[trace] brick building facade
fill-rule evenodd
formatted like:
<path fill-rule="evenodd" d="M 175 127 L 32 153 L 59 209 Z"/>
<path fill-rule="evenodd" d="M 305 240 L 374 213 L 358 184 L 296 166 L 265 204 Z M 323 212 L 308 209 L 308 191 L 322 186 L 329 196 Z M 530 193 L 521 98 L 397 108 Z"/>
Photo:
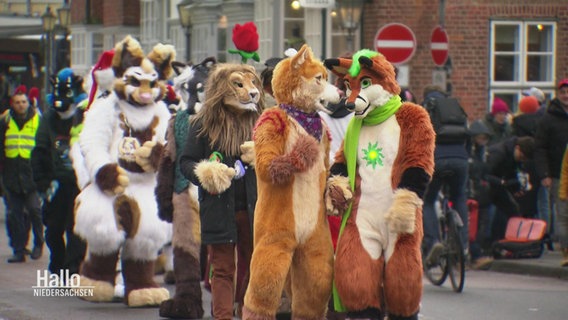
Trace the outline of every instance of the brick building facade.
<path fill-rule="evenodd" d="M 489 109 L 492 98 L 498 90 L 517 90 L 518 94 L 511 104 L 511 109 L 515 109 L 514 103 L 520 96 L 520 91 L 532 86 L 536 86 L 548 92 L 550 97 L 554 95 L 554 87 L 558 80 L 568 77 L 568 6 L 567 0 L 543 0 L 539 1 L 513 0 L 453 0 L 444 2 L 444 26 L 449 38 L 449 55 L 451 59 L 452 69 L 448 79 L 452 89 L 452 95 L 459 97 L 470 118 L 475 119 L 482 117 Z M 491 82 L 491 58 L 492 52 L 491 21 L 546 21 L 554 22 L 555 51 L 552 60 L 552 76 L 541 82 L 518 81 L 501 85 L 496 81 Z M 432 30 L 440 24 L 440 10 L 438 1 L 412 0 L 369 0 L 365 7 L 362 27 L 362 47 L 373 48 L 375 36 L 380 27 L 391 22 L 403 23 L 414 31 L 417 41 L 417 49 L 409 64 L 409 87 L 421 101 L 424 88 L 432 83 L 432 71 L 437 68 L 432 59 L 429 46 Z"/>

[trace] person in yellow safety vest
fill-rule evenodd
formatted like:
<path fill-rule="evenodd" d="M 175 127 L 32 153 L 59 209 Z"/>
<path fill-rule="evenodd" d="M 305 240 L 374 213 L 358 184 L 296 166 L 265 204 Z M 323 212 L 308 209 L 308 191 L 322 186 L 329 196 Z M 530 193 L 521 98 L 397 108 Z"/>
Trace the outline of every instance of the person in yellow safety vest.
<path fill-rule="evenodd" d="M 11 246 L 13 250 L 13 256 L 8 259 L 8 263 L 18 263 L 25 262 L 27 250 L 26 246 L 29 239 L 30 222 L 34 236 L 34 247 L 31 253 L 31 259 L 41 258 L 44 240 L 40 198 L 32 175 L 31 154 L 35 144 L 35 138 L 40 122 L 40 117 L 34 108 L 30 108 L 25 86 L 19 86 L 11 99 L 11 108 L 8 114 L 0 124 L 0 144 L 1 148 L 0 165 L 7 206 L 6 223 Z"/>

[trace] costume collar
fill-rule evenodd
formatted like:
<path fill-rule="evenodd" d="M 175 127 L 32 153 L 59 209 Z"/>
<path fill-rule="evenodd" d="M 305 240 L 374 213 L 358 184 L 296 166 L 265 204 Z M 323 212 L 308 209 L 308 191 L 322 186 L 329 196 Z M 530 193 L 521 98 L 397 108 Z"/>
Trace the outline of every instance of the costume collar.
<path fill-rule="evenodd" d="M 322 132 L 322 122 L 320 117 L 317 112 L 309 113 L 304 112 L 298 109 L 293 106 L 285 104 L 279 104 L 279 107 L 283 110 L 290 116 L 296 120 L 307 132 L 319 141 L 321 140 Z"/>

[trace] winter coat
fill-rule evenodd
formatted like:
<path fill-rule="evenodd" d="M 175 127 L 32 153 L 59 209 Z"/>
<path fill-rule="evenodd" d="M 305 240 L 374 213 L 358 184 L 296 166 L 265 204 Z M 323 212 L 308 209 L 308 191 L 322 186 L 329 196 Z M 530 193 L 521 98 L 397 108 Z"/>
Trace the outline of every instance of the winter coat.
<path fill-rule="evenodd" d="M 6 133 L 10 119 L 13 118 L 20 129 L 23 128 L 24 124 L 32 120 L 36 113 L 34 108 L 30 106 L 26 115 L 23 119 L 15 117 L 14 111 L 10 110 L 9 116 L 0 122 L 0 166 L 2 169 L 2 176 L 4 188 L 9 191 L 20 194 L 25 194 L 36 191 L 36 185 L 33 178 L 31 159 L 25 159 L 21 157 L 11 158 L 7 158 L 5 155 L 5 145 Z M 40 119 L 40 127 L 42 121 Z M 36 137 L 38 131 L 36 129 Z"/>
<path fill-rule="evenodd" d="M 478 135 L 483 134 L 491 137 L 491 132 L 481 120 L 472 122 L 469 128 L 470 134 L 472 138 L 471 146 L 469 154 L 469 181 L 468 185 L 469 197 L 476 200 L 480 206 L 488 206 L 491 202 L 489 184 L 486 178 L 487 173 L 486 152 L 487 147 L 476 144 L 473 138 Z"/>
<path fill-rule="evenodd" d="M 518 115 L 513 118 L 512 126 L 513 134 L 518 137 L 529 136 L 534 137 L 536 133 L 537 124 L 542 115 L 536 113 L 531 114 L 522 114 Z"/>
<path fill-rule="evenodd" d="M 540 179 L 547 177 L 556 178 L 560 178 L 561 165 L 564 152 L 568 143 L 568 114 L 564 109 L 560 101 L 555 97 L 550 103 L 546 113 L 543 116 L 538 123 L 535 138 L 535 158 L 537 173 Z"/>
<path fill-rule="evenodd" d="M 210 147 L 208 136 L 196 136 L 201 127 L 201 123 L 191 123 L 187 140 L 179 163 L 181 171 L 185 177 L 198 186 L 198 198 L 200 205 L 201 235 L 203 244 L 237 243 L 237 228 L 235 214 L 238 204 L 243 202 L 249 215 L 250 229 L 253 230 L 253 219 L 257 196 L 256 175 L 253 167 L 247 165 L 244 177 L 238 180 L 233 180 L 230 187 L 220 194 L 212 194 L 203 189 L 194 171 L 195 166 L 200 162 L 209 158 L 216 149 Z M 238 157 L 223 155 L 222 163 L 232 168 Z"/>
<path fill-rule="evenodd" d="M 46 112 L 38 130 L 36 138 L 36 146 L 32 154 L 32 164 L 34 175 L 34 179 L 38 187 L 38 191 L 43 192 L 48 188 L 52 180 L 56 180 L 61 184 L 76 183 L 76 179 L 69 154 L 71 145 L 71 129 L 74 124 L 81 121 L 83 114 L 83 109 L 78 108 L 73 116 L 67 119 L 62 119 L 55 110 L 50 109 Z"/>
<path fill-rule="evenodd" d="M 512 136 L 512 129 L 510 125 L 506 122 L 503 124 L 499 124 L 495 121 L 494 116 L 489 112 L 483 119 L 485 125 L 491 130 L 492 134 L 488 144 L 490 146 L 497 143 L 505 140 Z"/>
<path fill-rule="evenodd" d="M 514 150 L 517 139 L 517 137 L 512 137 L 488 148 L 487 155 L 487 173 L 486 178 L 492 188 L 499 188 L 503 187 L 512 193 L 520 191 L 521 186 L 517 176 L 518 171 L 521 169 L 520 163 L 514 159 Z"/>

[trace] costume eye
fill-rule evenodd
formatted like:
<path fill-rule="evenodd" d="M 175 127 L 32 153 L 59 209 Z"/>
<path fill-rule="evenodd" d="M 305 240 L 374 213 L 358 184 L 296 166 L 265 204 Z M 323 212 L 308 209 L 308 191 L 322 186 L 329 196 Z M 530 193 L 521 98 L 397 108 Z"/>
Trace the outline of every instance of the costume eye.
<path fill-rule="evenodd" d="M 372 83 L 371 79 L 367 78 L 363 78 L 361 81 L 361 88 L 364 89 L 372 85 Z"/>
<path fill-rule="evenodd" d="M 243 84 L 240 82 L 236 81 L 232 83 L 234 84 L 234 85 L 240 88 L 243 88 Z"/>
<path fill-rule="evenodd" d="M 319 75 L 315 77 L 316 80 L 321 81 L 323 77 L 321 76 L 323 75 Z"/>
<path fill-rule="evenodd" d="M 73 91 L 72 90 L 68 90 L 66 96 L 69 98 L 73 97 Z"/>
<path fill-rule="evenodd" d="M 187 82 L 185 83 L 184 84 L 183 82 L 182 87 L 184 90 L 188 90 L 189 86 Z"/>
<path fill-rule="evenodd" d="M 138 79 L 134 78 L 130 78 L 129 80 L 129 84 L 133 86 L 140 86 L 140 81 Z"/>
<path fill-rule="evenodd" d="M 157 85 L 157 81 L 151 81 L 150 83 L 150 87 L 155 87 Z"/>
<path fill-rule="evenodd" d="M 197 92 L 204 92 L 205 88 L 204 87 L 200 82 L 197 86 Z"/>

